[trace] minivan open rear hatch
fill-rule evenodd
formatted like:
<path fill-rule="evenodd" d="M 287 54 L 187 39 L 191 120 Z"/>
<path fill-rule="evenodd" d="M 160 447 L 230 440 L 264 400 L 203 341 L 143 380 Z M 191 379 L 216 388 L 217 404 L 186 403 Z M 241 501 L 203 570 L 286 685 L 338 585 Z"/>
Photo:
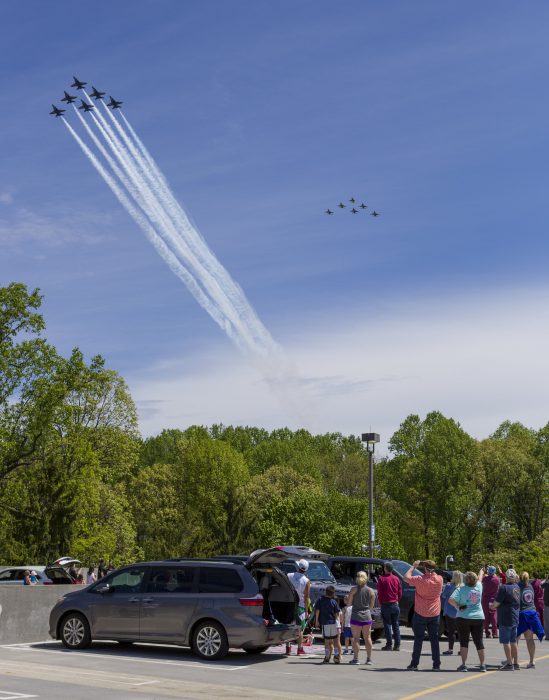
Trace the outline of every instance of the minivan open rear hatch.
<path fill-rule="evenodd" d="M 267 549 L 258 549 L 251 553 L 245 565 L 248 569 L 258 565 L 276 565 L 288 559 L 305 559 L 326 561 L 331 555 L 320 552 L 309 547 L 303 546 L 289 545 L 291 546 L 279 546 Z"/>

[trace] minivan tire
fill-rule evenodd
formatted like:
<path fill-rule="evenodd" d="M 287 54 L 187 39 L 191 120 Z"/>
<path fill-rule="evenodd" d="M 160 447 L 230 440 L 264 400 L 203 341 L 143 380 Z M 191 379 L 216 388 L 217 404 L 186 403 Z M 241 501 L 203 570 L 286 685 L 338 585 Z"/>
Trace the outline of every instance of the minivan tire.
<path fill-rule="evenodd" d="M 194 653 L 201 658 L 207 660 L 217 660 L 223 658 L 227 655 L 229 647 L 226 632 L 222 625 L 215 621 L 211 620 L 204 620 L 197 625 L 194 631 L 192 641 L 192 648 Z"/>
<path fill-rule="evenodd" d="M 62 620 L 60 627 L 60 637 L 62 642 L 65 647 L 72 650 L 79 649 L 83 649 L 89 646 L 91 642 L 91 636 L 89 624 L 86 618 L 80 613 L 74 612 L 66 615 Z"/>

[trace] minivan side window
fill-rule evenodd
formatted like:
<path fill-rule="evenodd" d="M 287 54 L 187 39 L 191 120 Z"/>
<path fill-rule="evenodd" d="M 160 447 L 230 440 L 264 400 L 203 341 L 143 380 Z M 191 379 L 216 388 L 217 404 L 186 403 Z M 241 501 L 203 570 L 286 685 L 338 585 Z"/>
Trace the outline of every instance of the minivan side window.
<path fill-rule="evenodd" d="M 233 569 L 221 567 L 217 568 L 211 567 L 200 567 L 199 582 L 199 593 L 237 593 L 241 591 L 243 587 L 243 583 L 237 571 Z"/>
<path fill-rule="evenodd" d="M 116 594 L 138 593 L 140 591 L 145 572 L 144 569 L 129 569 L 124 571 L 114 573 L 99 582 L 100 584 L 99 588 L 108 583 L 110 591 Z"/>
<path fill-rule="evenodd" d="M 13 580 L 14 576 L 14 574 L 13 570 L 9 570 L 1 572 L 0 573 L 0 581 L 2 581 Z"/>
<path fill-rule="evenodd" d="M 191 593 L 193 589 L 195 567 L 184 567 L 178 566 L 176 567 L 156 567 L 151 569 L 146 589 L 148 593 Z"/>

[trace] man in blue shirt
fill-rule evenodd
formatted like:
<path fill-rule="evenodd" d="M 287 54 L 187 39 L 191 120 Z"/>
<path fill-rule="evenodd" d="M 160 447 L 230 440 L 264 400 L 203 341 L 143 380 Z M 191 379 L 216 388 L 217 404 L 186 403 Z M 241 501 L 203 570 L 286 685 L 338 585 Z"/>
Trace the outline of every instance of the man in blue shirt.
<path fill-rule="evenodd" d="M 492 609 L 498 608 L 499 640 L 503 646 L 506 657 L 506 663 L 502 664 L 499 670 L 508 671 L 520 670 L 518 662 L 517 630 L 519 618 L 521 591 L 518 585 L 518 576 L 515 570 L 510 568 L 506 573 L 506 583 L 501 585 L 496 596 L 496 599 L 489 604 Z"/>

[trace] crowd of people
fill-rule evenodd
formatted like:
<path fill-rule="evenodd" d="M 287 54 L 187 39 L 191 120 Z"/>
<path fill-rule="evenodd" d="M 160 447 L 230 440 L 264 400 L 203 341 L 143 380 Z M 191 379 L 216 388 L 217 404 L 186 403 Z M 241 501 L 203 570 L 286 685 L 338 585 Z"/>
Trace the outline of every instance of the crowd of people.
<path fill-rule="evenodd" d="M 536 637 L 541 641 L 547 636 L 549 624 L 549 573 L 543 582 L 537 573 L 522 572 L 519 576 L 512 565 L 504 572 L 491 565 L 481 569 L 479 573 L 454 571 L 450 582 L 445 584 L 442 576 L 436 572 L 436 564 L 433 560 L 415 561 L 404 575 L 405 582 L 416 590 L 412 623 L 414 639 L 412 657 L 406 670 L 417 671 L 426 634 L 430 643 L 433 670 L 441 670 L 439 631 L 442 615 L 448 639 L 448 648 L 442 655 L 453 656 L 456 637 L 459 643 L 460 663 L 456 671 L 467 672 L 469 645 L 471 638 L 477 651 L 480 672 L 486 672 L 484 638 L 498 638 L 503 648 L 505 658 L 499 667 L 501 671 L 519 671 L 518 642 L 524 637 L 528 654 L 527 669 L 535 668 Z M 335 598 L 335 587 L 329 586 L 315 604 L 313 614 L 314 626 L 322 631 L 325 651 L 324 663 L 341 663 L 342 655 L 352 652 L 351 664 L 359 664 L 360 640 L 364 640 L 367 666 L 372 664 L 372 611 L 375 605 L 376 591 L 368 585 L 368 572 L 360 571 L 342 609 Z M 401 579 L 394 572 L 392 562 L 386 562 L 377 582 L 377 596 L 383 621 L 386 642 L 383 651 L 400 651 L 400 601 L 403 593 Z M 308 562 L 300 559 L 297 563 L 298 571 L 288 576 L 298 595 L 300 631 L 297 654 L 304 655 L 303 638 L 307 623 L 310 595 L 310 582 L 307 576 Z M 287 644 L 286 653 L 291 655 L 291 645 Z M 424 571 L 420 574 L 416 573 L 419 566 Z M 340 642 L 343 635 L 344 649 Z"/>

